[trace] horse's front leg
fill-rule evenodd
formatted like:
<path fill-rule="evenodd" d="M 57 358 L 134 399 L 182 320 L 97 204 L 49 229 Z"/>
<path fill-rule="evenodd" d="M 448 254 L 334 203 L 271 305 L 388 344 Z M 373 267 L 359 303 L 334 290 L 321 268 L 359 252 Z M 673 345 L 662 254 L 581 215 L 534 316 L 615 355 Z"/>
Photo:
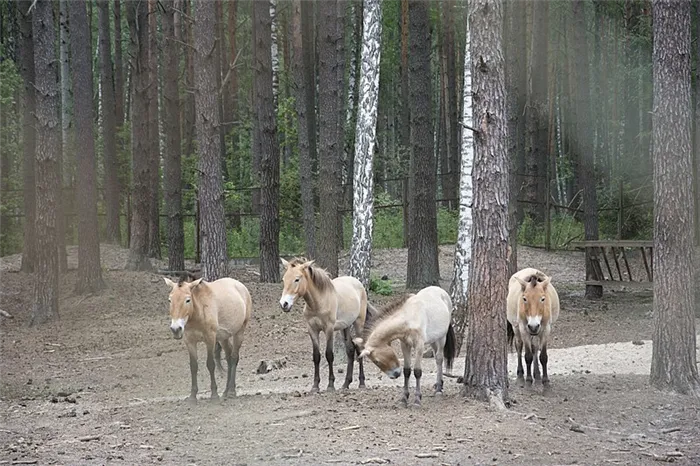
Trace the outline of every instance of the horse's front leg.
<path fill-rule="evenodd" d="M 404 379 L 403 396 L 401 400 L 405 406 L 407 405 L 409 396 L 409 384 L 411 373 L 411 347 L 406 343 L 402 339 L 401 344 L 404 362 L 404 366 L 403 370 L 404 374 Z"/>
<path fill-rule="evenodd" d="M 325 355 L 328 363 L 329 369 L 329 378 L 327 390 L 330 391 L 335 391 L 334 383 L 335 377 L 333 368 L 334 354 L 333 350 L 334 342 L 334 330 L 332 326 L 325 331 L 326 341 Z"/>
<path fill-rule="evenodd" d="M 211 395 L 211 399 L 214 400 L 219 398 L 215 375 L 215 370 L 216 368 L 214 354 L 214 348 L 216 340 L 215 341 L 215 337 L 212 341 L 206 341 L 207 351 L 207 368 L 209 372 L 210 376 Z"/>
<path fill-rule="evenodd" d="M 193 402 L 197 401 L 198 386 L 197 381 L 198 363 L 197 358 L 197 343 L 188 341 L 187 340 L 186 344 L 189 355 L 190 368 L 191 374 L 191 390 L 187 401 Z"/>
<path fill-rule="evenodd" d="M 526 379 L 525 379 L 528 384 L 532 384 L 533 380 L 531 371 L 532 367 L 533 357 L 532 346 L 530 341 L 526 339 L 521 341 L 524 343 L 525 351 L 526 375 Z"/>
<path fill-rule="evenodd" d="M 353 369 L 354 364 L 355 346 L 352 340 L 351 336 L 350 327 L 342 330 L 342 332 L 345 342 L 345 347 L 347 359 L 346 377 L 342 388 L 347 390 L 352 381 Z"/>
<path fill-rule="evenodd" d="M 441 345 L 435 342 L 432 346 L 434 352 L 437 369 L 437 377 L 435 389 L 436 395 L 441 395 L 443 392 L 443 372 L 444 350 L 444 340 Z"/>
<path fill-rule="evenodd" d="M 541 347 L 540 354 L 539 358 L 542 365 L 542 382 L 543 386 L 549 386 L 549 379 L 547 369 L 548 356 L 547 353 L 547 345 L 545 341 Z"/>
<path fill-rule="evenodd" d="M 522 360 L 523 342 L 520 336 L 519 332 L 517 332 L 515 338 L 515 345 L 518 359 L 517 372 L 517 380 L 524 381 L 524 370 Z"/>
<path fill-rule="evenodd" d="M 319 332 L 309 327 L 309 334 L 312 342 L 312 346 L 314 369 L 314 378 L 312 387 L 311 392 L 319 392 L 320 375 L 319 368 L 321 356 L 320 357 L 319 340 Z"/>
<path fill-rule="evenodd" d="M 415 350 L 415 358 L 413 368 L 414 376 L 416 380 L 415 399 L 414 404 L 420 407 L 422 397 L 420 385 L 420 381 L 422 376 L 422 370 L 421 366 L 424 347 L 424 341 L 421 339 L 417 339 L 414 345 Z"/>
<path fill-rule="evenodd" d="M 532 343 L 533 363 L 533 377 L 535 381 L 539 380 L 541 379 L 541 375 L 538 360 L 539 345 L 539 341 L 535 342 L 534 338 Z"/>

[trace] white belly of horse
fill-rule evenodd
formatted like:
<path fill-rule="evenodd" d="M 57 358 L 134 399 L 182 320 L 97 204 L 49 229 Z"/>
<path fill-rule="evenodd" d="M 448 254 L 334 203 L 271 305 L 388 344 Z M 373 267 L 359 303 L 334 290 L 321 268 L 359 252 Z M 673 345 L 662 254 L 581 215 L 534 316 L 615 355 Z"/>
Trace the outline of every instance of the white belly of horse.
<path fill-rule="evenodd" d="M 361 311 L 361 304 L 360 291 L 355 287 L 362 285 L 358 281 L 352 277 L 343 276 L 332 280 L 336 289 L 338 304 L 336 315 L 336 319 L 335 330 L 342 330 L 352 325 L 359 316 Z"/>

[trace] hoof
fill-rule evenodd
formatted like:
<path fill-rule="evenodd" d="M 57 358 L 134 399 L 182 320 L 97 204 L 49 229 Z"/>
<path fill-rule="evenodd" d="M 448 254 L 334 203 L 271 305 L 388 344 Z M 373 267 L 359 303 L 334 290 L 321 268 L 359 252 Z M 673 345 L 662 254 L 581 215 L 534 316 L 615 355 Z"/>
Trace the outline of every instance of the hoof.
<path fill-rule="evenodd" d="M 197 403 L 197 397 L 195 396 L 189 395 L 191 396 L 187 397 L 185 401 L 189 404 L 192 405 L 196 405 Z"/>
<path fill-rule="evenodd" d="M 220 398 L 218 394 L 212 394 L 210 398 L 210 400 L 215 402 L 220 400 Z"/>
<path fill-rule="evenodd" d="M 417 407 L 421 407 L 422 405 L 421 400 L 417 398 L 416 398 L 414 402 L 414 405 Z"/>
<path fill-rule="evenodd" d="M 437 390 L 436 389 L 435 396 L 440 397 L 444 396 L 443 395 L 443 391 L 441 390 Z"/>
<path fill-rule="evenodd" d="M 358 386 L 359 389 L 365 389 L 366 387 L 365 383 L 364 382 L 360 382 L 360 384 Z"/>
<path fill-rule="evenodd" d="M 224 392 L 223 397 L 223 399 L 233 399 L 237 396 L 235 391 L 230 391 L 232 392 Z"/>
<path fill-rule="evenodd" d="M 343 387 L 342 385 L 341 390 L 347 390 L 349 389 L 349 385 L 351 384 L 347 383 L 349 384 L 343 384 Z"/>
<path fill-rule="evenodd" d="M 320 393 L 319 392 L 319 387 L 317 386 L 311 388 L 309 393 L 314 394 Z"/>
<path fill-rule="evenodd" d="M 330 384 L 327 388 L 327 392 L 335 392 L 335 387 L 331 385 Z"/>

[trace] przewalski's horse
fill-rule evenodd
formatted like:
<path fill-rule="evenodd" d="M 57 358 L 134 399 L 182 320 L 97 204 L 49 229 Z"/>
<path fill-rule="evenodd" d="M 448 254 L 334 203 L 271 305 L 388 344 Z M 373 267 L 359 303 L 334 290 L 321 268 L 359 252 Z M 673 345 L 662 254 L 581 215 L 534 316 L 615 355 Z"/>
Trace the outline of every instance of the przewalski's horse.
<path fill-rule="evenodd" d="M 329 367 L 329 375 L 328 390 L 334 390 L 333 351 L 334 332 L 339 329 L 343 334 L 348 363 L 343 389 L 347 389 L 352 381 L 353 366 L 356 352 L 360 352 L 351 339 L 350 326 L 354 327 L 355 335 L 361 335 L 364 327 L 367 311 L 375 312 L 368 302 L 366 291 L 360 281 L 350 276 L 343 276 L 332 279 L 324 269 L 313 265 L 314 261 L 309 261 L 304 258 L 296 258 L 289 262 L 282 258 L 280 259 L 286 270 L 282 278 L 284 286 L 280 304 L 283 311 L 289 312 L 297 298 L 302 297 L 305 302 L 303 314 L 306 321 L 313 348 L 314 376 L 312 391 L 318 391 L 320 380 L 319 367 L 320 361 L 319 334 L 324 333 L 326 341 L 325 354 Z M 365 379 L 363 361 L 359 360 L 359 388 L 365 387 Z"/>
<path fill-rule="evenodd" d="M 215 362 L 222 371 L 221 361 L 221 348 L 225 353 L 228 365 L 227 380 L 224 397 L 236 396 L 236 371 L 239 359 L 239 353 L 245 330 L 252 314 L 252 301 L 248 290 L 243 284 L 232 278 L 224 278 L 211 282 L 206 282 L 201 278 L 192 282 L 181 280 L 177 284 L 165 277 L 166 284 L 172 288 L 169 297 L 170 304 L 171 328 L 174 338 L 179 339 L 184 338 L 189 354 L 191 374 L 191 389 L 189 400 L 194 402 L 198 391 L 197 380 L 198 363 L 197 358 L 197 344 L 203 340 L 207 349 L 207 365 L 211 380 L 211 399 L 218 399 L 215 375 Z"/>
<path fill-rule="evenodd" d="M 524 345 L 527 370 L 526 382 L 532 383 L 533 379 L 531 367 L 534 360 L 534 380 L 540 380 L 540 373 L 537 359 L 538 345 L 540 354 L 539 359 L 542 365 L 542 374 L 541 378 L 543 385 L 547 385 L 549 381 L 547 370 L 547 345 L 551 330 L 559 315 L 560 308 L 559 297 L 549 277 L 539 270 L 532 268 L 526 268 L 517 272 L 510 278 L 507 302 L 507 319 L 508 343 L 510 347 L 514 339 L 518 356 L 517 379 L 523 380 L 522 350 Z"/>
<path fill-rule="evenodd" d="M 407 405 L 409 394 L 409 381 L 411 373 L 411 354 L 415 351 L 413 370 L 416 381 L 415 400 L 416 405 L 421 405 L 421 396 L 420 382 L 422 374 L 421 362 L 425 344 L 430 344 L 434 351 L 437 370 L 436 394 L 441 394 L 443 387 L 443 359 L 446 360 L 447 369 L 451 370 L 456 351 L 454 331 L 451 322 L 452 302 L 448 293 L 440 287 L 430 286 L 390 304 L 383 308 L 372 327 L 366 331 L 366 339 L 356 338 L 355 343 L 363 348 L 360 357 L 368 356 L 376 365 L 392 379 L 398 378 L 402 372 L 397 355 L 391 346 L 392 340 L 400 339 L 404 359 L 403 372 L 404 376 L 403 403 Z"/>

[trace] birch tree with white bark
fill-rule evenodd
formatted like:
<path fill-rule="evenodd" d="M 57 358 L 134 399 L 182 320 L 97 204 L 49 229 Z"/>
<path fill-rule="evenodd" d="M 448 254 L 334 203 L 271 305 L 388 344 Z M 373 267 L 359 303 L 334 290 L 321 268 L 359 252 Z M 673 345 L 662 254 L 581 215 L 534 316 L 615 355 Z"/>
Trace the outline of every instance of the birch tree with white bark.
<path fill-rule="evenodd" d="M 459 216 L 458 235 L 455 252 L 454 267 L 454 273 L 450 291 L 454 309 L 454 325 L 458 351 L 461 345 L 466 325 L 468 289 L 469 277 L 471 262 L 472 210 L 472 172 L 474 153 L 474 141 L 473 132 L 466 128 L 461 133 L 461 158 L 459 190 Z M 463 101 L 462 124 L 469 128 L 473 128 L 472 88 L 469 22 L 467 20 L 463 86 Z"/>
<path fill-rule="evenodd" d="M 370 266 L 372 246 L 373 214 L 373 155 L 376 138 L 377 115 L 379 94 L 379 73 L 381 46 L 381 0 L 365 0 L 364 4 L 358 116 L 357 115 L 354 169 L 353 229 L 350 263 L 350 274 L 359 279 L 367 289 L 370 282 Z"/>

